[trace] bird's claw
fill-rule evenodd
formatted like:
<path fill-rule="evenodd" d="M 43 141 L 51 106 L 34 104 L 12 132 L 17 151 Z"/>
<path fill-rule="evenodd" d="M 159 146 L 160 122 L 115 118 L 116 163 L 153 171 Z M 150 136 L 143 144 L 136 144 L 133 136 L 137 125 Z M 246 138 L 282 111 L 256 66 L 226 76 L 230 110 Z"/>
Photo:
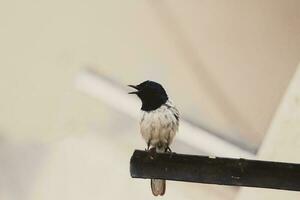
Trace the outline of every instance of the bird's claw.
<path fill-rule="evenodd" d="M 172 151 L 170 147 L 169 146 L 166 148 L 166 152 L 172 153 Z"/>
<path fill-rule="evenodd" d="M 150 158 L 150 159 L 154 159 L 157 152 L 156 153 L 156 149 L 157 148 L 153 147 L 148 150 Z"/>
<path fill-rule="evenodd" d="M 166 153 L 169 153 L 170 155 L 169 159 L 170 158 L 172 158 L 172 155 L 175 154 L 176 154 L 176 153 L 172 151 L 170 147 L 168 146 L 166 149 Z"/>

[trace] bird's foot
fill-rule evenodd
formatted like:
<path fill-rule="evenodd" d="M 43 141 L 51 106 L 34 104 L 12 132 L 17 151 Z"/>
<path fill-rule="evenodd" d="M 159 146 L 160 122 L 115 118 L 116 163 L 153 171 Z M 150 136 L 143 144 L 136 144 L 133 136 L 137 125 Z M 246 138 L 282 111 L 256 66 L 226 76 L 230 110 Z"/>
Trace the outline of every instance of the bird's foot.
<path fill-rule="evenodd" d="M 145 151 L 149 151 L 150 149 L 150 139 L 147 143 L 147 148 L 145 148 Z"/>
<path fill-rule="evenodd" d="M 175 154 L 176 154 L 176 153 L 172 151 L 170 147 L 168 146 L 166 149 L 166 153 L 169 153 L 170 155 L 169 159 L 170 158 L 172 158 L 172 155 Z"/>
<path fill-rule="evenodd" d="M 172 153 L 172 151 L 170 147 L 169 146 L 166 148 L 166 152 L 171 153 Z"/>
<path fill-rule="evenodd" d="M 145 147 L 145 151 L 149 151 L 148 152 L 152 149 L 150 149 L 150 144 L 149 147 L 148 145 L 146 149 Z"/>
<path fill-rule="evenodd" d="M 154 159 L 156 155 L 157 154 L 156 149 L 157 148 L 153 147 L 147 150 L 149 154 L 150 158 L 150 159 Z"/>

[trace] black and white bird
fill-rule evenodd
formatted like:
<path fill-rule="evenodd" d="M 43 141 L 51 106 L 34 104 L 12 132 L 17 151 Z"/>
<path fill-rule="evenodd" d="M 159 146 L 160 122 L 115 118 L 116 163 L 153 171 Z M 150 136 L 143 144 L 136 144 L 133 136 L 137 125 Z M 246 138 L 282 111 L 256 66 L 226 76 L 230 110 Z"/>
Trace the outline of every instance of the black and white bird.
<path fill-rule="evenodd" d="M 173 140 L 178 129 L 179 123 L 179 113 L 177 109 L 169 98 L 164 88 L 160 84 L 153 81 L 145 81 L 138 85 L 128 85 L 133 88 L 137 90 L 129 93 L 130 94 L 136 94 L 140 98 L 142 102 L 140 124 L 140 131 L 142 136 L 147 144 L 147 149 L 151 148 L 155 148 L 156 152 L 164 152 L 171 151 L 169 147 Z M 157 196 L 160 195 L 164 195 L 166 187 L 166 183 L 165 180 L 155 179 L 151 179 L 151 187 L 153 195 Z"/>

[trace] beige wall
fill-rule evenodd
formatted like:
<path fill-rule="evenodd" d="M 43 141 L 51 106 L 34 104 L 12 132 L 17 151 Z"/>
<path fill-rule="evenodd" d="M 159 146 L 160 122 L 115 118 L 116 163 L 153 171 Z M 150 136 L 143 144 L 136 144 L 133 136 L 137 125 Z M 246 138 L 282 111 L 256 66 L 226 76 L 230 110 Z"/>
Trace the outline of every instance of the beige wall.
<path fill-rule="evenodd" d="M 2 133 L 10 137 L 25 138 L 30 136 L 37 137 L 51 137 L 64 129 L 64 117 L 69 115 L 68 104 L 76 95 L 73 90 L 74 77 L 80 67 L 92 67 L 123 84 L 139 82 L 146 79 L 154 79 L 164 84 L 184 115 L 197 122 L 219 133 L 246 140 L 249 144 L 258 145 L 262 138 L 282 94 L 299 60 L 300 44 L 300 29 L 298 21 L 300 17 L 298 10 L 300 2 L 296 0 L 280 1 L 249 1 L 241 3 L 234 1 L 134 1 L 64 1 L 20 1 L 2 2 L 0 7 L 1 45 L 0 73 L 1 103 L 0 128 Z M 83 123 L 72 123 L 73 129 L 82 129 Z"/>
<path fill-rule="evenodd" d="M 258 158 L 264 160 L 268 160 L 284 162 L 300 163 L 300 159 L 299 155 L 300 149 L 300 92 L 299 88 L 300 84 L 300 67 L 299 65 L 297 72 L 294 76 L 285 94 L 273 120 L 271 124 L 270 128 L 259 152 Z M 299 192 L 284 191 L 276 190 L 259 189 L 251 188 L 242 188 L 237 199 L 244 200 L 251 199 L 262 200 L 269 199 L 276 200 L 282 199 L 295 200 L 300 198 Z"/>

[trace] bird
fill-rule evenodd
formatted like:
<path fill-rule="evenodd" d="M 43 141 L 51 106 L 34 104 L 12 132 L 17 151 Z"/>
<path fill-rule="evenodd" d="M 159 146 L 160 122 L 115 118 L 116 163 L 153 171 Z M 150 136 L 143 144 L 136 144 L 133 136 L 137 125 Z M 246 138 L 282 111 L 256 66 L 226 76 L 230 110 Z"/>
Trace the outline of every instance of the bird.
<path fill-rule="evenodd" d="M 134 94 L 138 96 L 142 103 L 141 109 L 140 126 L 140 132 L 147 145 L 147 151 L 155 150 L 154 152 L 162 153 L 167 152 L 172 153 L 170 146 L 178 130 L 179 125 L 179 121 L 180 115 L 178 110 L 173 103 L 169 98 L 165 90 L 162 85 L 158 83 L 153 81 L 148 80 L 136 85 L 127 85 L 136 90 L 128 93 L 130 94 Z M 161 179 L 151 179 L 151 189 L 154 196 L 162 196 L 165 194 L 166 186 L 166 181 Z"/>

